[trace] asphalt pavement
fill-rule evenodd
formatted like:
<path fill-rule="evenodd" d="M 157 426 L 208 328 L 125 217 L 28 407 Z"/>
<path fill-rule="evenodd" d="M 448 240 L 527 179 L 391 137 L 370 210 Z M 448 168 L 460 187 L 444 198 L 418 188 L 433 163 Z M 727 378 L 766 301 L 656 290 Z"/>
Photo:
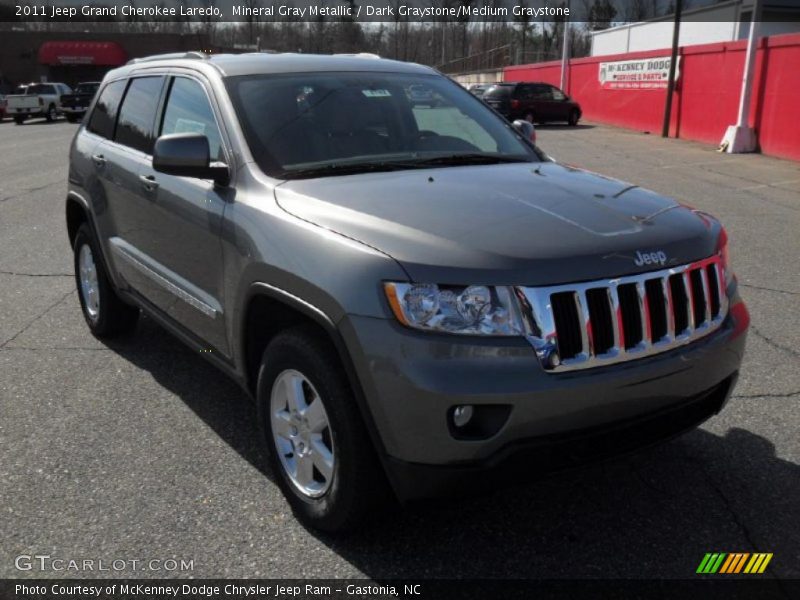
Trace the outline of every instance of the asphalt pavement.
<path fill-rule="evenodd" d="M 757 155 L 720 155 L 707 146 L 592 125 L 539 128 L 539 144 L 557 159 L 652 189 L 718 215 L 729 229 L 732 259 L 753 318 L 747 353 L 736 392 L 725 411 L 686 436 L 640 453 L 481 497 L 416 506 L 342 540 L 307 531 L 292 517 L 263 458 L 251 404 L 231 381 L 146 318 L 132 338 L 105 345 L 91 337 L 80 314 L 64 220 L 68 146 L 77 125 L 31 122 L 19 127 L 8 121 L 0 123 L 0 577 L 93 576 L 308 577 L 691 578 L 705 552 L 774 552 L 767 577 L 800 578 L 800 240 L 800 165 Z M 141 564 L 110 572 L 17 570 L 15 557 L 38 554 L 60 559 L 192 561 L 192 570 L 139 570 Z"/>

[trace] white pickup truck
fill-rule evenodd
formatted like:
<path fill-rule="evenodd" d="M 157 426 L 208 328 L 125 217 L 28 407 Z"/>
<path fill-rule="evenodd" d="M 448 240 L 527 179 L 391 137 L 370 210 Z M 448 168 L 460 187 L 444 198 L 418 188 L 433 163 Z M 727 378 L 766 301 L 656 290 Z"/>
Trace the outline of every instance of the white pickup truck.
<path fill-rule="evenodd" d="M 71 88 L 63 83 L 33 83 L 26 86 L 24 93 L 7 96 L 7 113 L 14 119 L 15 123 L 19 125 L 29 118 L 39 118 L 43 117 L 49 121 L 54 121 L 61 112 L 61 95 L 71 93 Z"/>

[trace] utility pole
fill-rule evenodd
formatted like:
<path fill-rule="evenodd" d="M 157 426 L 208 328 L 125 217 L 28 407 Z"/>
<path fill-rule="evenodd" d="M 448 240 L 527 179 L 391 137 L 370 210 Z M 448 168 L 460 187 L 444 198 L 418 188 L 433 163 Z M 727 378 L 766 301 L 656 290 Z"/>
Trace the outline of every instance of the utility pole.
<path fill-rule="evenodd" d="M 754 152 L 757 146 L 755 131 L 749 127 L 749 116 L 756 58 L 761 14 L 761 0 L 755 0 L 752 11 L 745 62 L 743 73 L 737 124 L 729 126 L 719 148 L 729 153 Z"/>
<path fill-rule="evenodd" d="M 669 132 L 671 116 L 672 101 L 675 85 L 675 76 L 678 58 L 678 51 L 680 30 L 682 7 L 682 0 L 676 0 L 676 4 L 673 29 L 673 36 L 668 81 L 662 130 L 662 137 L 669 137 Z"/>
<path fill-rule="evenodd" d="M 568 16 L 570 4 L 570 0 L 567 0 L 566 6 L 567 12 L 564 23 L 562 55 L 561 74 L 561 83 L 560 88 L 567 95 L 567 72 L 569 65 L 569 16 Z"/>

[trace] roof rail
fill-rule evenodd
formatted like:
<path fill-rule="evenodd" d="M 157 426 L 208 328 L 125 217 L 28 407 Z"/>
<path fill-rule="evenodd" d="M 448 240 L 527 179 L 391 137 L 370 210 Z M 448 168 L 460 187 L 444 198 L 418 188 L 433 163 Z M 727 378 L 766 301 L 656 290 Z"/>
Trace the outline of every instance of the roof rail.
<path fill-rule="evenodd" d="M 333 55 L 336 56 L 359 57 L 364 58 L 379 59 L 381 58 L 378 54 L 361 52 L 362 53 L 338 53 Z"/>
<path fill-rule="evenodd" d="M 192 59 L 205 60 L 209 57 L 202 52 L 196 51 L 190 51 L 186 52 L 181 52 L 153 55 L 145 57 L 132 59 L 127 62 L 128 65 L 154 61 L 176 59 Z"/>

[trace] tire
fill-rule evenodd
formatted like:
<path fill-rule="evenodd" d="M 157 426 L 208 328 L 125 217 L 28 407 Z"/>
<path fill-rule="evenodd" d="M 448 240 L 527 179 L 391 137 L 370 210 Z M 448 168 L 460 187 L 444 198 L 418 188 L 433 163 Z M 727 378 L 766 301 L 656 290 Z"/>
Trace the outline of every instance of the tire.
<path fill-rule="evenodd" d="M 52 122 L 56 120 L 57 116 L 57 111 L 55 106 L 51 104 L 48 108 L 45 117 L 48 122 Z"/>
<path fill-rule="evenodd" d="M 74 123 L 78 122 L 79 118 L 76 116 L 72 114 L 66 114 L 66 118 L 68 122 L 73 123 Z"/>
<path fill-rule="evenodd" d="M 577 125 L 580 118 L 580 115 L 578 110 L 577 109 L 573 109 L 569 114 L 568 121 L 568 125 L 573 127 Z"/>
<path fill-rule="evenodd" d="M 21 125 L 24 123 L 25 119 L 25 117 L 23 116 L 14 116 L 14 121 L 16 125 Z"/>
<path fill-rule="evenodd" d="M 130 332 L 135 328 L 139 315 L 139 310 L 125 303 L 117 296 L 107 275 L 96 239 L 89 225 L 85 223 L 79 227 L 74 244 L 74 267 L 80 305 L 86 322 L 92 334 L 99 338 L 110 338 Z"/>
<path fill-rule="evenodd" d="M 263 355 L 258 377 L 257 392 L 258 419 L 267 447 L 271 467 L 276 476 L 277 482 L 296 516 L 307 525 L 328 532 L 343 532 L 354 529 L 379 507 L 382 501 L 388 502 L 388 487 L 335 350 L 328 342 L 319 338 L 310 327 L 298 327 L 279 333 L 268 345 Z M 292 420 L 287 391 L 301 389 L 303 406 L 295 402 L 300 417 Z M 311 473 L 311 479 L 301 476 L 302 463 L 308 467 L 305 473 Z M 330 477 L 316 466 L 324 463 L 328 466 Z"/>
<path fill-rule="evenodd" d="M 524 115 L 523 119 L 533 124 L 535 123 L 535 116 L 533 112 L 529 112 Z"/>

